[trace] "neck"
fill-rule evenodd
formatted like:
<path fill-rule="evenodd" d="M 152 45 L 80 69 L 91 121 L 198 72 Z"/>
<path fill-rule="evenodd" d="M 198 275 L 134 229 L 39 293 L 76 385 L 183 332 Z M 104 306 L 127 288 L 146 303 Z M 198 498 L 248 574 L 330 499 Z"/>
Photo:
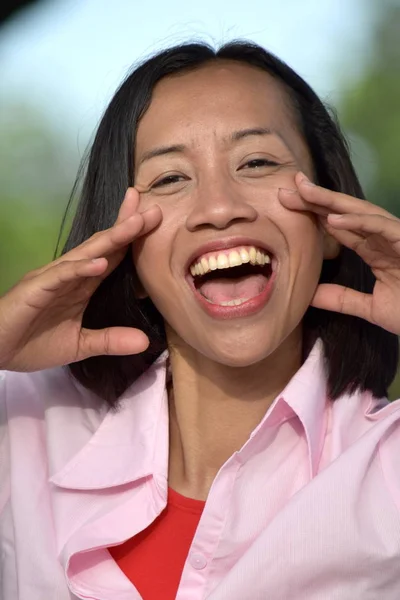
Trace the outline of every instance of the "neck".
<path fill-rule="evenodd" d="M 247 440 L 250 434 L 262 419 L 271 404 L 301 365 L 301 343 L 297 335 L 295 339 L 288 339 L 271 355 L 261 362 L 248 367 L 234 368 L 215 363 L 182 342 L 170 344 L 170 358 L 172 370 L 172 384 L 169 391 L 169 421 L 170 425 L 169 470 L 169 485 L 178 492 L 189 497 L 205 500 L 214 478 L 221 467 L 235 451 L 239 450 Z"/>

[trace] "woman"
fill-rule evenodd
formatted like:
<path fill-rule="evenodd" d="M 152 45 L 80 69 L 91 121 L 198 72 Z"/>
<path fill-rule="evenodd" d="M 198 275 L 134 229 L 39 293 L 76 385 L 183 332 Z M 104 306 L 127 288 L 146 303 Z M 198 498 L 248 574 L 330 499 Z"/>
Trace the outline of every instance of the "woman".
<path fill-rule="evenodd" d="M 72 598 L 230 600 L 368 598 L 398 599 L 400 592 L 400 433 L 399 404 L 386 402 L 387 389 L 395 376 L 400 328 L 400 223 L 393 215 L 365 201 L 338 126 L 309 86 L 281 61 L 253 44 L 232 43 L 215 52 L 204 44 L 188 44 L 164 51 L 138 66 L 117 91 L 100 124 L 90 155 L 77 212 L 63 254 L 49 265 L 28 274 L 0 300 L 0 365 L 2 369 L 1 523 L 2 599 L 7 600 L 62 600 Z"/>

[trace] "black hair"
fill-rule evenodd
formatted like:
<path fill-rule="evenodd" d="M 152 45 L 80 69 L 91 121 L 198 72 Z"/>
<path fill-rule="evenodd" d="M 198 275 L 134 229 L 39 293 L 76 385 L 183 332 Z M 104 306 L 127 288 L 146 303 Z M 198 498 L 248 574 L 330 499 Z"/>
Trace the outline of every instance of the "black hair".
<path fill-rule="evenodd" d="M 216 51 L 205 43 L 187 43 L 162 51 L 141 64 L 131 72 L 116 92 L 102 118 L 84 166 L 85 172 L 78 206 L 62 254 L 77 246 L 96 232 L 112 227 L 127 189 L 134 184 L 134 159 L 136 131 L 141 118 L 149 106 L 155 85 L 164 77 L 189 71 L 219 60 L 238 61 L 261 69 L 277 80 L 285 89 L 296 119 L 299 130 L 307 144 L 312 159 L 316 182 L 329 189 L 364 198 L 362 189 L 352 164 L 348 148 L 335 116 L 323 103 L 307 83 L 282 61 L 256 44 L 240 41 L 226 44 Z M 139 299 L 135 294 L 136 275 L 131 253 L 127 252 L 122 262 L 102 283 L 92 297 L 84 313 L 83 327 L 97 329 L 112 326 L 127 326 L 142 329 L 150 339 L 149 349 L 137 356 L 97 356 L 68 365 L 74 377 L 113 407 L 117 407 L 119 397 L 153 362 L 167 348 L 163 319 L 150 299 Z M 389 386 L 395 377 L 398 360 L 398 342 L 396 336 L 360 318 L 309 307 L 303 319 L 304 340 L 303 353 L 304 359 L 317 338 L 322 338 L 326 366 L 329 396 L 333 401 L 346 391 L 369 390 L 376 397 L 386 396 Z M 372 293 L 375 281 L 372 271 L 355 252 L 343 246 L 337 259 L 324 261 L 320 281 L 336 283 L 367 293 Z M 59 241 L 80 180 L 78 176 L 62 225 Z"/>

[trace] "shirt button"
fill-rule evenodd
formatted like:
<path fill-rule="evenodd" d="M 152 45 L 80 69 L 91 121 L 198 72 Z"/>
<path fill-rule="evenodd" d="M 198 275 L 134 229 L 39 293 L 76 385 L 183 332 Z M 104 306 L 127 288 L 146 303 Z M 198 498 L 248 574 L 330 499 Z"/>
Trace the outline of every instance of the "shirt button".
<path fill-rule="evenodd" d="M 195 553 L 190 556 L 190 563 L 192 567 L 198 570 L 204 569 L 207 565 L 207 561 L 204 555 L 199 553 Z"/>

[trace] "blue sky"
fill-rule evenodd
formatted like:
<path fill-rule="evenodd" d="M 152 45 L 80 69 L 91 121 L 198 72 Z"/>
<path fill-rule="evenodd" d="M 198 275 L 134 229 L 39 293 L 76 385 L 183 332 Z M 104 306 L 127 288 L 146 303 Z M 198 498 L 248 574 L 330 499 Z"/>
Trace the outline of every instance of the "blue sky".
<path fill-rule="evenodd" d="M 338 78 L 351 78 L 357 74 L 363 61 L 365 40 L 368 34 L 370 14 L 365 8 L 365 0 L 230 0 L 202 0 L 196 3 L 189 0 L 152 1 L 124 0 L 46 0 L 36 9 L 28 10 L 4 28 L 0 40 L 0 102 L 21 97 L 40 108 L 52 120 L 67 127 L 72 135 L 89 136 L 111 95 L 133 62 L 162 47 L 189 39 L 200 38 L 216 44 L 239 36 L 253 40 L 273 51 L 295 68 L 323 96 L 334 101 Z"/>

